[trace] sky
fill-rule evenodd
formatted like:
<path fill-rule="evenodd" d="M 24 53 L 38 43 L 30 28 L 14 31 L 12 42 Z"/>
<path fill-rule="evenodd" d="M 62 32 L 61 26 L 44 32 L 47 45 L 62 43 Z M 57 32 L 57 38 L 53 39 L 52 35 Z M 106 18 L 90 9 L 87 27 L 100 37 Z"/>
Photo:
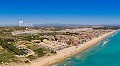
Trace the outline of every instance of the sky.
<path fill-rule="evenodd" d="M 116 25 L 120 24 L 120 1 L 118 0 L 0 0 L 0 25 L 11 24 L 18 24 L 19 19 L 20 20 L 22 20 L 26 23 L 39 24 L 73 24 L 90 25 L 103 25 L 110 24 Z"/>

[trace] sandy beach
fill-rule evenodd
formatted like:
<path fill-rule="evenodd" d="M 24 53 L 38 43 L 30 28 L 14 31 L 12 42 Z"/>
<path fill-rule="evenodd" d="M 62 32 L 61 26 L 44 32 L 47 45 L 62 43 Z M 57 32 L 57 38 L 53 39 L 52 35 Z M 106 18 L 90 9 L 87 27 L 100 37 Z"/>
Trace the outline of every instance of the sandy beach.
<path fill-rule="evenodd" d="M 33 61 L 29 64 L 23 64 L 25 65 L 20 64 L 18 65 L 14 64 L 11 66 L 50 66 L 54 64 L 58 63 L 67 59 L 68 58 L 73 56 L 89 48 L 94 45 L 98 44 L 98 43 L 106 38 L 115 32 L 117 31 L 113 31 L 113 32 L 108 33 L 101 36 L 97 38 L 95 38 L 87 42 L 86 43 L 79 46 L 73 46 L 59 51 L 58 50 L 56 55 L 51 55 L 53 56 L 46 57 L 41 60 L 35 60 Z"/>

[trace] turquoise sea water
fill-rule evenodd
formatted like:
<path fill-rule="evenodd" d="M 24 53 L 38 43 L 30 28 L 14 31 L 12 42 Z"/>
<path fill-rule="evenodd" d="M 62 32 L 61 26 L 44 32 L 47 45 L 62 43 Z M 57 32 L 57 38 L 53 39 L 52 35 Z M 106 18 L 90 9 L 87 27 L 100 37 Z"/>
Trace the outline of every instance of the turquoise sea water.
<path fill-rule="evenodd" d="M 109 37 L 102 41 L 98 44 L 96 46 L 92 47 L 85 51 L 70 58 L 60 63 L 55 65 L 56 66 L 120 66 L 120 32 L 117 32 L 115 33 Z"/>

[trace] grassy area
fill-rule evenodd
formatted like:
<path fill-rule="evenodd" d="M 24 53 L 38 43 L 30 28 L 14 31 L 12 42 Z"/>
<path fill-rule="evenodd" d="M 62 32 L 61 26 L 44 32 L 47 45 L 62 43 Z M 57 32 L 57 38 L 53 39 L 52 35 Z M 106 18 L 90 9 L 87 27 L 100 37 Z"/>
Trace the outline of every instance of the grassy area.
<path fill-rule="evenodd" d="M 38 56 L 39 57 L 41 57 L 45 55 L 47 53 L 43 52 L 47 50 L 44 48 L 40 48 L 36 50 L 34 50 Z"/>
<path fill-rule="evenodd" d="M 2 54 L 6 52 L 6 50 L 4 49 L 0 49 L 0 54 Z"/>
<path fill-rule="evenodd" d="M 5 39 L 1 38 L 0 39 L 0 45 L 5 49 L 12 52 L 17 55 L 22 55 L 26 54 L 24 51 L 19 49 L 14 46 L 14 44 L 12 44 L 8 43 Z"/>
<path fill-rule="evenodd" d="M 25 58 L 29 59 L 31 62 L 32 60 L 38 58 L 35 56 L 31 55 Z"/>
<path fill-rule="evenodd" d="M 12 61 L 13 58 L 14 60 L 14 54 L 12 52 L 8 51 L 9 52 L 6 52 L 2 54 L 0 54 L 0 63 L 4 62 L 8 62 Z"/>

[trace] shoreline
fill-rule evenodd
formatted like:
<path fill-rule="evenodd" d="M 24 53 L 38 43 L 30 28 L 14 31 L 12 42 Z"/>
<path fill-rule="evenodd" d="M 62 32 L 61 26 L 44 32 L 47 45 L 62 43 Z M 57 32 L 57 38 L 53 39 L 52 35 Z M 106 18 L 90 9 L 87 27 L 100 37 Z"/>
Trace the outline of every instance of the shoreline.
<path fill-rule="evenodd" d="M 100 36 L 89 41 L 85 43 L 80 45 L 81 46 L 74 46 L 67 48 L 66 48 L 62 50 L 57 51 L 57 54 L 43 58 L 42 60 L 39 60 L 39 58 L 36 60 L 31 61 L 31 63 L 29 64 L 16 64 L 14 65 L 10 64 L 13 66 L 51 66 L 55 64 L 59 63 L 67 59 L 68 58 L 69 58 L 79 53 L 80 53 L 85 50 L 97 44 L 103 40 L 111 35 L 117 31 L 113 31 L 108 33 L 107 33 Z"/>

